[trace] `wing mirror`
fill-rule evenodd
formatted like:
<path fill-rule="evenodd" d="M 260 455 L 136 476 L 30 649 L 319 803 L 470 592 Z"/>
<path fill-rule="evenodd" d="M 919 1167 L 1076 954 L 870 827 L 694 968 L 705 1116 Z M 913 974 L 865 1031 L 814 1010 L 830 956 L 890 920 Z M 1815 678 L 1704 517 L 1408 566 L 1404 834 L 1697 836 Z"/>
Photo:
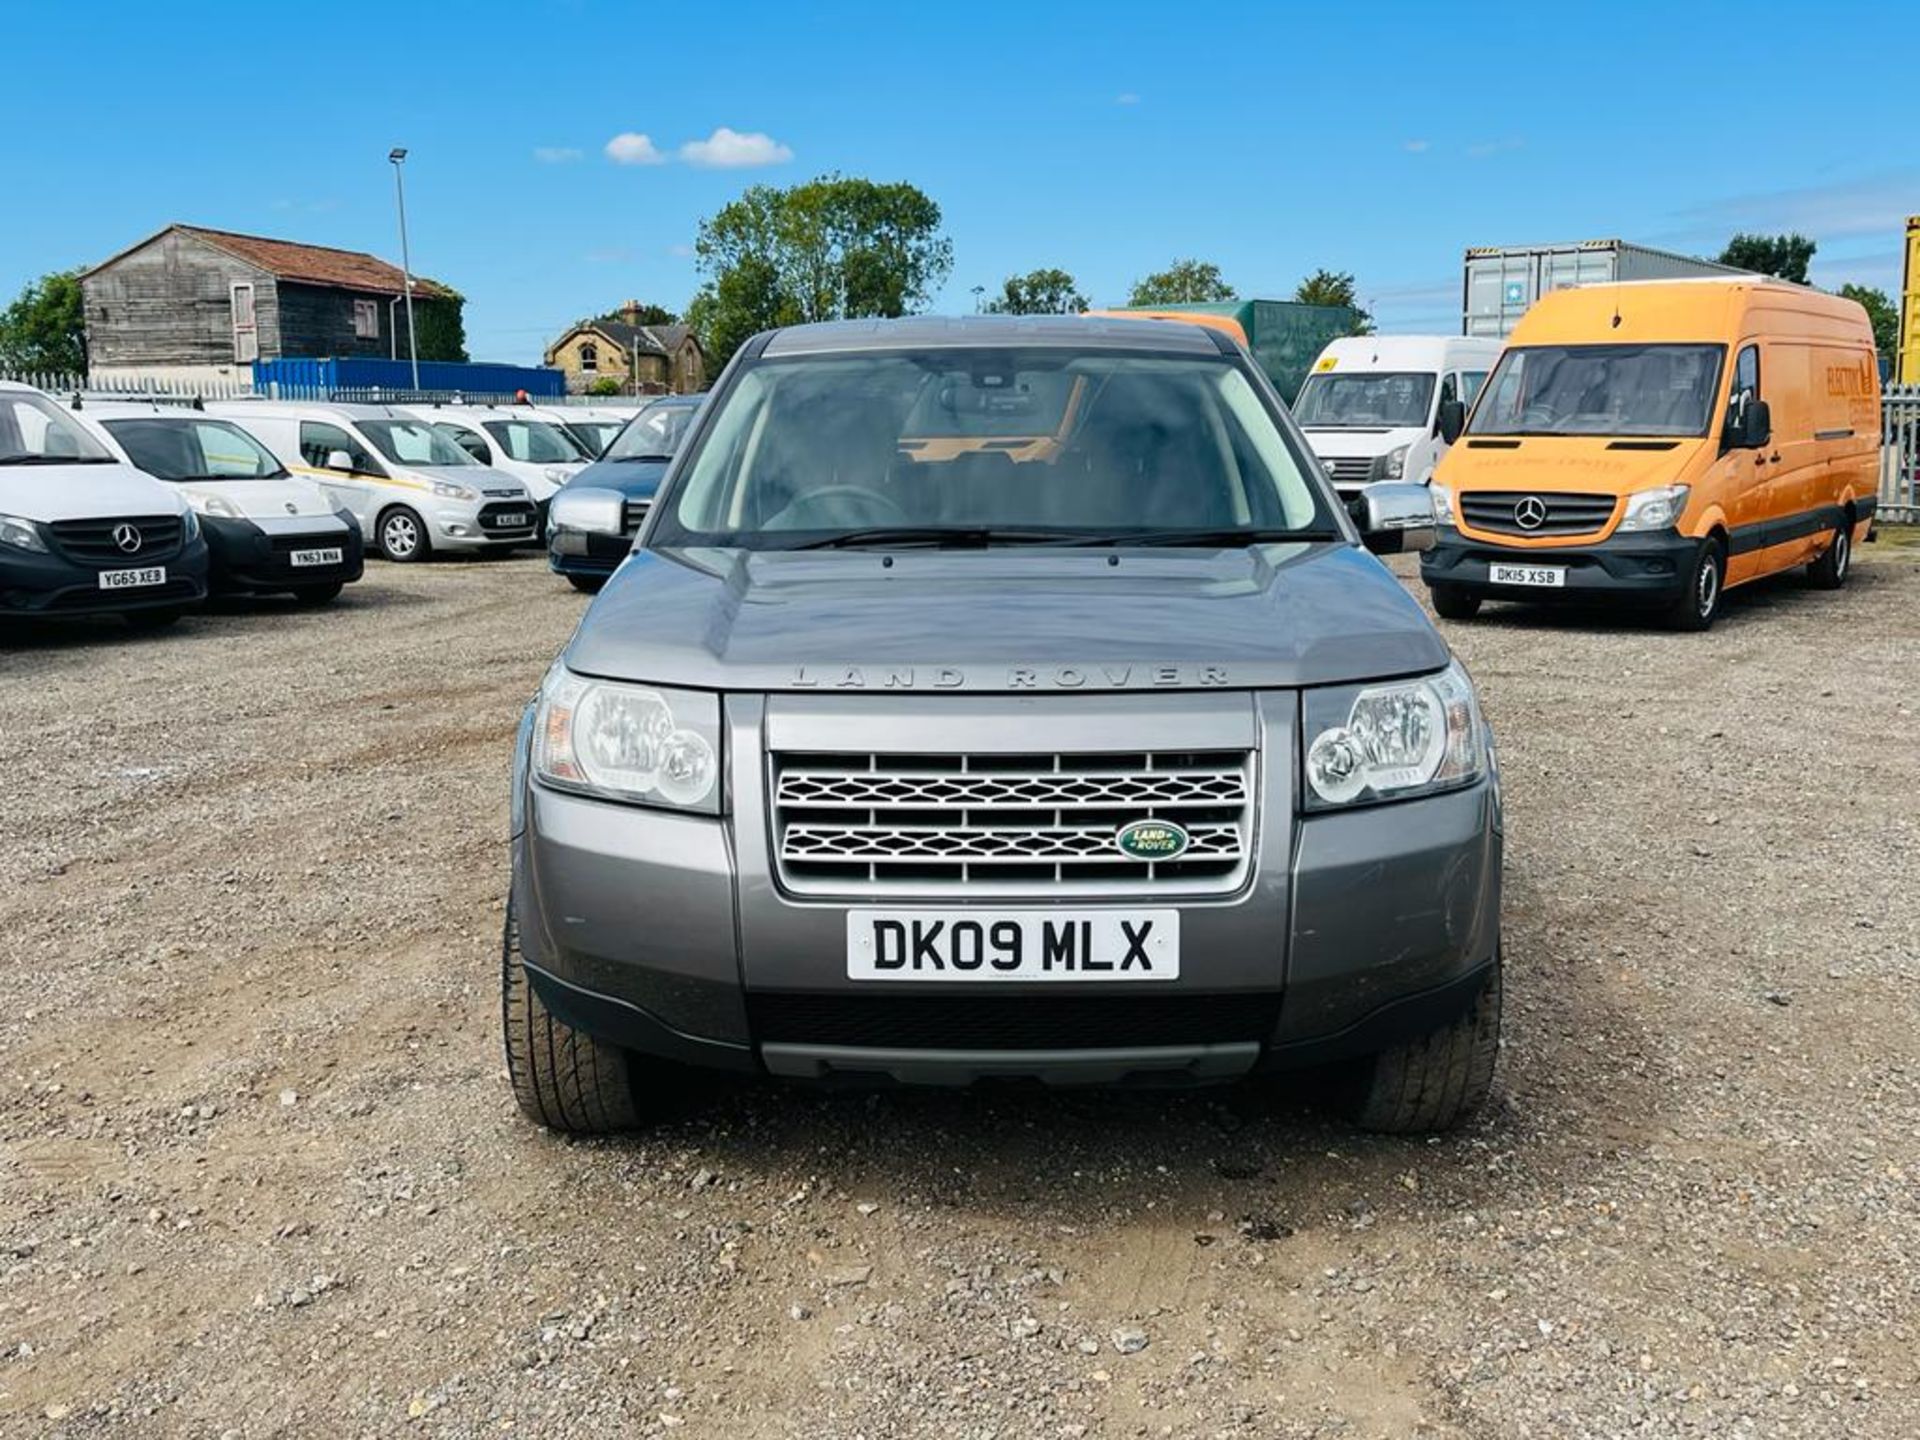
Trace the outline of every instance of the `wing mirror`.
<path fill-rule="evenodd" d="M 549 533 L 569 531 L 616 536 L 625 536 L 626 497 L 618 491 L 589 487 L 579 488 L 563 487 L 550 502 L 548 516 Z"/>
<path fill-rule="evenodd" d="M 1425 485 L 1401 482 L 1379 482 L 1365 487 L 1358 493 L 1356 517 L 1366 548 L 1377 555 L 1429 550 L 1434 543 L 1436 522 L 1430 493 Z"/>
<path fill-rule="evenodd" d="M 324 468 L 334 471 L 351 474 L 354 470 L 353 460 L 349 452 L 342 449 L 336 449 L 329 452 L 326 456 Z"/>
<path fill-rule="evenodd" d="M 1451 445 L 1457 441 L 1464 430 L 1466 419 L 1466 404 L 1455 397 L 1441 400 L 1438 408 L 1437 423 L 1438 433 L 1446 444 Z"/>

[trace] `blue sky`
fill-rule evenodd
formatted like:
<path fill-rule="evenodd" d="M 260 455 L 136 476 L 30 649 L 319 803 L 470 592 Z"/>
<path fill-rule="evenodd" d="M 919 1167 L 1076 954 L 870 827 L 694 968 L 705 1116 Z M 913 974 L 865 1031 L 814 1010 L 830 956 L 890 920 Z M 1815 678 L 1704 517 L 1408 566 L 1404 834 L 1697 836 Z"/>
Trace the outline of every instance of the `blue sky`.
<path fill-rule="evenodd" d="M 464 290 L 474 357 L 530 362 L 565 323 L 633 296 L 679 308 L 698 286 L 690 249 L 698 222 L 752 182 L 789 183 L 830 171 L 915 182 L 942 205 L 957 262 L 939 309 L 972 309 L 971 287 L 1046 264 L 1070 269 L 1098 303 L 1121 303 L 1132 280 L 1180 255 L 1214 259 L 1244 295 L 1283 295 L 1316 266 L 1352 270 L 1385 330 L 1456 330 L 1463 247 L 1610 236 L 1710 253 L 1736 228 L 1801 229 L 1820 241 L 1814 279 L 1898 288 L 1902 217 L 1920 211 L 1920 133 L 1914 125 L 1920 6 L 1603 4 L 1518 6 L 1105 4 L 639 5 L 617 0 L 468 0 L 459 7 L 363 3 L 108 5 L 9 4 L 3 53 L 0 293 L 46 270 L 97 261 L 174 219 L 398 256 L 389 147 L 404 143 L 414 265 Z"/>

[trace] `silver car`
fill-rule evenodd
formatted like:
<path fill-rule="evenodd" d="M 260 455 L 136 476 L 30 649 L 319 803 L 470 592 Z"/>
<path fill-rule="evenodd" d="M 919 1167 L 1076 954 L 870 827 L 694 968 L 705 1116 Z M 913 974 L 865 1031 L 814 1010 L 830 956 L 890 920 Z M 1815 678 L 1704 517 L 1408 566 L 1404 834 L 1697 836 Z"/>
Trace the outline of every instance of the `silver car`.
<path fill-rule="evenodd" d="M 514 762 L 511 889 L 502 965 L 507 1052 L 520 1106 L 549 1127 L 589 1132 L 644 1123 L 679 1088 L 662 1064 L 803 1079 L 957 1085 L 992 1076 L 1103 1084 L 1217 1082 L 1291 1067 L 1330 1066 L 1357 1122 L 1390 1132 L 1445 1128 L 1473 1110 L 1491 1086 L 1500 1011 L 1501 813 L 1493 747 L 1470 681 L 1415 601 L 1371 553 L 1432 537 L 1424 489 L 1378 484 L 1347 514 L 1285 409 L 1242 347 L 1208 329 L 1161 321 L 981 318 L 808 325 L 755 337 L 733 359 L 666 476 L 633 555 L 593 603 L 523 719 Z"/>

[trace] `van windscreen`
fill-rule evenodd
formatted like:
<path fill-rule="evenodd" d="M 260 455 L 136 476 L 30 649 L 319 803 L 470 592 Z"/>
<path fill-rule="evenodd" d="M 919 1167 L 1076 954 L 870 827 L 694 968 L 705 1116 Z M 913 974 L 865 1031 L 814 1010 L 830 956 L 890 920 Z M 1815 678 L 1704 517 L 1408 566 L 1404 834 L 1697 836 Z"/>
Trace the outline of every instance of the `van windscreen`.
<path fill-rule="evenodd" d="M 1293 415 L 1304 429 L 1373 429 L 1424 426 L 1428 421 L 1435 375 L 1421 372 L 1358 372 L 1342 374 L 1320 373 L 1309 376 L 1293 406 Z"/>
<path fill-rule="evenodd" d="M 1705 436 L 1708 430 L 1725 347 L 1702 344 L 1603 345 L 1510 347 L 1501 357 L 1474 410 L 1467 433 L 1479 435 Z"/>

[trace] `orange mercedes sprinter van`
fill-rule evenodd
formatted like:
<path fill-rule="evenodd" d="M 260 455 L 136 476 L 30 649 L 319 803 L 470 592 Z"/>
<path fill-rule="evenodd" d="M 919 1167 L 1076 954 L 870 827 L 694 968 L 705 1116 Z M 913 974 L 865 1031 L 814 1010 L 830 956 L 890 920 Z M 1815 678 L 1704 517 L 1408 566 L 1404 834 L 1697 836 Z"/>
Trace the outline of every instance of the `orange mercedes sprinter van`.
<path fill-rule="evenodd" d="M 1846 580 L 1854 543 L 1864 538 L 1878 493 L 1879 383 L 1870 323 L 1859 304 L 1801 286 L 1754 276 L 1601 284 L 1548 293 L 1519 322 L 1468 418 L 1457 405 L 1439 421 L 1464 437 L 1443 459 L 1431 484 L 1439 532 L 1420 569 L 1439 614 L 1469 619 L 1486 599 L 1633 603 L 1658 608 L 1677 629 L 1704 630 L 1714 622 L 1726 588 L 1804 564 L 1816 586 L 1835 589 Z"/>

